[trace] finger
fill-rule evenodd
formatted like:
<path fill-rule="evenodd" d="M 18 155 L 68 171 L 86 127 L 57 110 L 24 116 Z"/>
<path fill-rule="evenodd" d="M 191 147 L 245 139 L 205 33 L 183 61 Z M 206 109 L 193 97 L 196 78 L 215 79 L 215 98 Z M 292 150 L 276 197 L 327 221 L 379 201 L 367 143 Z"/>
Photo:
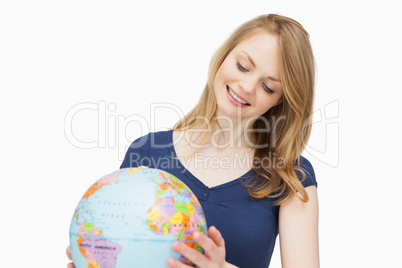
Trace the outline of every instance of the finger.
<path fill-rule="evenodd" d="M 183 263 L 178 260 L 173 258 L 169 258 L 167 262 L 167 265 L 172 268 L 187 268 L 192 266 L 189 266 Z"/>
<path fill-rule="evenodd" d="M 73 263 L 69 263 L 67 266 L 67 268 L 75 268 L 74 264 Z"/>
<path fill-rule="evenodd" d="M 206 255 L 208 256 L 216 250 L 216 245 L 214 241 L 204 234 L 198 231 L 195 231 L 193 235 L 194 240 L 202 247 Z"/>
<path fill-rule="evenodd" d="M 225 247 L 225 242 L 221 234 L 218 229 L 217 229 L 213 226 L 211 226 L 208 231 L 209 236 L 214 242 L 218 247 Z"/>
<path fill-rule="evenodd" d="M 69 245 L 66 250 L 66 253 L 69 260 L 72 260 L 71 252 L 70 247 Z"/>
<path fill-rule="evenodd" d="M 185 257 L 193 263 L 198 266 L 205 267 L 207 267 L 207 263 L 208 261 L 206 257 L 200 252 L 189 246 L 188 246 L 184 243 L 176 241 L 172 245 L 172 249 L 180 254 Z M 185 265 L 186 266 L 176 266 L 179 267 L 190 267 Z"/>
<path fill-rule="evenodd" d="M 221 263 L 221 262 L 225 260 L 225 243 L 223 238 L 220 232 L 213 226 L 212 225 L 209 229 L 209 237 L 206 236 L 202 234 L 198 238 L 194 237 L 197 243 L 199 243 L 204 250 L 205 251 L 205 255 L 212 261 Z"/>

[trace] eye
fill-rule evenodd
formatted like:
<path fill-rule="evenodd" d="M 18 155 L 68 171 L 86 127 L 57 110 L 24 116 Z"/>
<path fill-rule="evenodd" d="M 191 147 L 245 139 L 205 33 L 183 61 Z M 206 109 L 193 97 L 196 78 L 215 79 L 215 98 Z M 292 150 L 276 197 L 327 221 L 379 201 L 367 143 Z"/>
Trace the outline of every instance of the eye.
<path fill-rule="evenodd" d="M 275 92 L 263 83 L 262 84 L 263 88 L 270 94 L 273 94 Z"/>
<path fill-rule="evenodd" d="M 248 72 L 248 70 L 243 67 L 238 61 L 237 64 L 237 68 L 242 72 Z"/>

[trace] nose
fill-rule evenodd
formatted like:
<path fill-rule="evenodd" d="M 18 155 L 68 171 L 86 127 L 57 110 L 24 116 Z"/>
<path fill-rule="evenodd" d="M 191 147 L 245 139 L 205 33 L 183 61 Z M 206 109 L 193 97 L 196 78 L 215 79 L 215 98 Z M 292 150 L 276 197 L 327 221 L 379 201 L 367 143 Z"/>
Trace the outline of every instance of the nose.
<path fill-rule="evenodd" d="M 243 79 L 238 82 L 239 86 L 242 90 L 244 92 L 250 95 L 254 95 L 259 82 L 257 78 L 249 77 L 244 79 Z"/>

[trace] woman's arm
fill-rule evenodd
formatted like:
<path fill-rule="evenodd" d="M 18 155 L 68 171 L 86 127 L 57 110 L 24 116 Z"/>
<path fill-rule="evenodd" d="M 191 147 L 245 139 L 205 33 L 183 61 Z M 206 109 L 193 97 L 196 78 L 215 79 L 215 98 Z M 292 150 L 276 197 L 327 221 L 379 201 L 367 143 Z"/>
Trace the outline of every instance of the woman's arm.
<path fill-rule="evenodd" d="M 319 262 L 318 229 L 318 205 L 317 188 L 314 186 L 310 186 L 305 188 L 309 196 L 309 201 L 305 203 L 295 196 L 289 203 L 282 205 L 279 210 L 279 236 L 281 256 L 282 266 L 284 268 L 319 268 Z"/>

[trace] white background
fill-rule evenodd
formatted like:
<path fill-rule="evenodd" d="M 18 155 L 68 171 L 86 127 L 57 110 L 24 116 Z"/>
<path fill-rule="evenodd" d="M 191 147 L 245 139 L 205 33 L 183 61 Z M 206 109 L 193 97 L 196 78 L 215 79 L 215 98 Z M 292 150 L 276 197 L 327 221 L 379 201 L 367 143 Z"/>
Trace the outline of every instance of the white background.
<path fill-rule="evenodd" d="M 178 110 L 187 113 L 195 106 L 205 85 L 208 65 L 212 54 L 238 25 L 262 13 L 277 13 L 297 19 L 310 33 L 317 64 L 317 85 L 313 134 L 305 155 L 313 164 L 319 184 L 318 189 L 320 205 L 320 254 L 322 267 L 401 267 L 402 233 L 400 155 L 401 149 L 400 106 L 402 45 L 400 31 L 402 21 L 397 1 L 233 1 L 70 1 L 2 1 L 0 5 L 0 49 L 1 129 L 0 248 L 1 262 L 8 267 L 66 267 L 65 250 L 68 244 L 68 231 L 71 218 L 81 196 L 94 181 L 118 168 L 131 141 L 145 133 L 171 127 L 179 118 Z M 280 267 L 280 255 L 276 247 L 270 267 Z M 150 109 L 154 103 L 169 103 L 173 108 Z M 66 123 L 76 140 L 66 135 L 65 118 L 73 120 Z M 75 108 L 94 106 L 97 110 L 86 109 L 72 114 Z M 87 150 L 76 141 L 86 142 Z M 153 111 L 155 119 L 149 117 Z"/>

